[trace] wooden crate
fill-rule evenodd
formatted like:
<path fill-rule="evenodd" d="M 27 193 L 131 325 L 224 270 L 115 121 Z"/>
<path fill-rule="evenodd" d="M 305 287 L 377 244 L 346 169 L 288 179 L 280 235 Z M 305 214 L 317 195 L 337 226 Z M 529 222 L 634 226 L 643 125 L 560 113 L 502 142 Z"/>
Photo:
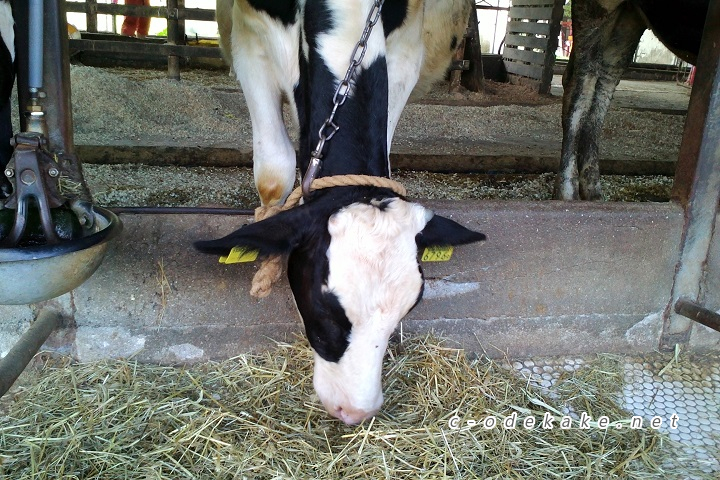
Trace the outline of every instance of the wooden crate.
<path fill-rule="evenodd" d="M 537 87 L 540 93 L 549 93 L 552 79 L 555 54 L 558 44 L 558 38 L 563 11 L 564 0 L 514 0 L 509 11 L 503 56 L 503 60 L 511 82 L 530 84 Z"/>

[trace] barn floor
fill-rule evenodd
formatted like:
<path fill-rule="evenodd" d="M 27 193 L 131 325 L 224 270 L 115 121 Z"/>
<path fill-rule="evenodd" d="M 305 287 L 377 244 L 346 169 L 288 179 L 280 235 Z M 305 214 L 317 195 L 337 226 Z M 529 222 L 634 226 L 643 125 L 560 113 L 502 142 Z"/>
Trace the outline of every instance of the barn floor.
<path fill-rule="evenodd" d="M 181 82 L 166 80 L 163 71 L 108 69 L 72 66 L 75 137 L 80 158 L 85 162 L 88 180 L 99 204 L 109 206 L 221 205 L 252 209 L 256 203 L 251 171 L 250 123 L 244 101 L 235 80 L 218 71 L 185 71 Z M 425 198 L 548 200 L 552 195 L 553 173 L 557 168 L 560 145 L 560 112 L 561 78 L 555 76 L 551 96 L 539 96 L 525 87 L 488 82 L 488 92 L 447 93 L 440 84 L 418 102 L 408 105 L 397 132 L 392 152 L 392 162 L 399 179 L 408 185 L 412 197 Z M 689 98 L 689 89 L 672 82 L 621 81 L 607 122 L 601 150 L 602 172 L 607 201 L 667 201 Z M 449 177 L 439 172 L 455 172 Z"/>
<path fill-rule="evenodd" d="M 251 141 L 249 116 L 238 83 L 221 71 L 187 71 L 179 83 L 166 79 L 163 71 L 94 68 L 77 65 L 71 68 L 75 141 L 81 159 L 87 163 L 137 163 L 157 165 L 246 166 L 251 165 Z M 407 106 L 400 121 L 391 153 L 393 168 L 412 170 L 540 173 L 556 171 L 560 147 L 560 78 L 555 77 L 552 96 L 541 96 L 525 87 L 488 82 L 487 92 L 447 93 L 443 85 L 439 85 L 418 101 Z M 672 175 L 681 138 L 689 90 L 672 82 L 646 82 L 624 81 L 619 86 L 616 105 L 612 107 L 606 122 L 600 155 L 605 173 L 659 174 Z M 291 136 L 296 137 L 296 131 L 290 124 Z"/>
<path fill-rule="evenodd" d="M 691 88 L 683 84 L 672 81 L 628 80 L 621 80 L 613 96 L 611 108 L 616 109 L 622 108 L 671 114 L 684 114 L 687 110 Z M 551 95 L 561 97 L 563 92 L 561 75 L 554 75 L 551 85 Z"/>

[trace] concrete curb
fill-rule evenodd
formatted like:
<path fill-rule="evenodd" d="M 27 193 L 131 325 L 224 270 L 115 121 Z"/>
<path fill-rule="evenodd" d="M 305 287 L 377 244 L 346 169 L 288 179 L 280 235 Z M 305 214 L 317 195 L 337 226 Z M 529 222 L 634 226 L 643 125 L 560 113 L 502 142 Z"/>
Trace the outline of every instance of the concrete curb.
<path fill-rule="evenodd" d="M 427 151 L 397 151 L 391 153 L 390 160 L 394 170 L 417 170 L 444 173 L 556 173 L 559 167 L 559 149 L 555 146 L 541 147 L 537 146 L 532 149 L 533 153 L 524 153 L 516 147 L 506 148 L 502 145 L 494 147 L 486 146 L 480 151 L 469 150 L 464 153 L 436 154 L 437 148 L 428 148 Z M 136 145 L 77 145 L 78 154 L 85 164 L 140 164 L 156 166 L 252 167 L 252 151 L 229 146 L 203 147 L 196 146 Z M 603 174 L 618 175 L 671 175 L 675 174 L 676 160 L 675 156 L 668 158 L 652 158 L 640 159 L 601 157 L 600 167 Z"/>

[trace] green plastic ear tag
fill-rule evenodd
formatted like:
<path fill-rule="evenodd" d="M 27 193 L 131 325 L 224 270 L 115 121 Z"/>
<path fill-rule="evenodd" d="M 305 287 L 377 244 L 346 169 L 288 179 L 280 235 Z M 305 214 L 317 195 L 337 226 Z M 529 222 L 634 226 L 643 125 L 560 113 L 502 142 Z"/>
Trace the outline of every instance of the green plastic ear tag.
<path fill-rule="evenodd" d="M 453 252 L 453 246 L 432 246 L 426 248 L 423 252 L 421 259 L 421 261 L 426 262 L 442 262 L 450 260 Z"/>
<path fill-rule="evenodd" d="M 257 259 L 259 252 L 256 250 L 250 250 L 245 247 L 237 246 L 233 247 L 228 255 L 220 257 L 219 262 L 226 264 L 253 262 Z"/>

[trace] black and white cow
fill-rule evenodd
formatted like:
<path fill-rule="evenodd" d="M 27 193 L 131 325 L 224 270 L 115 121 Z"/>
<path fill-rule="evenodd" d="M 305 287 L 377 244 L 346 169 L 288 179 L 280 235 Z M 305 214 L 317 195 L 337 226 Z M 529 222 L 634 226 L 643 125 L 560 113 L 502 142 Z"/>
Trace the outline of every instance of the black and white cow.
<path fill-rule="evenodd" d="M 365 0 L 329 1 L 327 7 L 314 1 L 308 2 L 308 10 L 304 12 L 306 0 L 216 0 L 216 12 L 223 55 L 232 68 L 242 87 L 250 114 L 253 132 L 253 157 L 255 181 L 262 205 L 281 204 L 290 192 L 295 180 L 295 152 L 283 121 L 282 103 L 289 102 L 293 115 L 303 115 L 304 102 L 322 103 L 327 112 L 318 110 L 317 116 L 323 121 L 329 112 L 325 104 L 335 91 L 333 87 L 329 91 L 314 78 L 312 84 L 321 92 L 297 91 L 302 67 L 314 68 L 320 59 L 331 74 L 342 79 L 350 61 L 349 56 L 363 29 L 366 16 L 372 1 Z M 473 3 L 469 0 L 390 0 L 385 3 L 382 16 L 382 24 L 371 38 L 375 43 L 370 52 L 382 50 L 387 76 L 388 104 L 387 147 L 382 147 L 389 149 L 396 125 L 411 92 L 414 97 L 421 95 L 446 72 L 453 52 L 462 38 Z M 319 125 L 307 125 L 301 140 L 300 161 L 308 161 L 309 155 L 302 149 L 313 147 L 318 138 L 307 140 L 306 135 L 316 136 Z M 308 49 L 307 41 L 303 41 L 303 54 L 298 62 L 301 34 L 303 39 L 312 41 L 315 35 L 322 44 L 322 58 Z M 301 99 L 300 105 L 296 105 L 296 96 L 320 93 L 322 98 Z M 321 30 L 330 21 L 337 22 L 328 33 Z M 309 37 L 301 28 L 303 19 L 308 20 Z M 343 147 L 335 147 L 342 152 L 347 150 Z"/>
<path fill-rule="evenodd" d="M 10 4 L 8 0 L 0 0 L 0 172 L 4 171 L 12 155 L 13 150 L 10 143 L 13 134 L 11 120 L 11 105 L 10 98 L 15 76 L 15 58 L 14 23 Z M 11 192 L 11 185 L 7 178 L 0 174 L 0 198 L 6 198 Z"/>
<path fill-rule="evenodd" d="M 572 0 L 573 49 L 563 79 L 564 92 L 562 118 L 563 137 L 560 169 L 557 179 L 555 197 L 566 200 L 598 200 L 602 197 L 599 179 L 598 141 L 602 132 L 603 122 L 616 86 L 632 59 L 643 32 L 648 28 L 676 55 L 687 62 L 695 64 L 708 8 L 709 0 Z"/>
<path fill-rule="evenodd" d="M 422 296 L 423 278 L 417 250 L 432 245 L 458 245 L 484 240 L 484 236 L 440 216 L 384 187 L 348 186 L 313 191 L 302 205 L 242 228 L 221 239 L 196 243 L 202 252 L 225 254 L 232 246 L 247 246 L 266 254 L 288 254 L 288 279 L 315 358 L 314 387 L 327 412 L 349 424 L 358 423 L 376 414 L 382 403 L 382 362 L 391 332 Z M 344 76 L 374 1 L 368 0 L 234 0 L 230 57 L 249 106 L 253 129 L 255 181 L 264 206 L 284 201 L 296 178 L 296 153 L 284 127 L 281 108 L 283 100 L 289 101 L 297 112 L 301 135 L 297 166 L 305 172 L 320 128 L 332 109 L 334 91 Z M 470 5 L 465 1 L 385 0 L 381 18 L 369 37 L 367 50 L 346 102 L 336 111 L 335 122 L 341 127 L 326 145 L 320 177 L 349 174 L 389 177 L 388 150 L 398 118 L 422 71 L 436 60 L 424 56 L 429 44 L 440 43 L 444 65 L 429 76 L 445 70 L 467 21 Z M 218 17 L 229 2 L 218 0 Z M 459 28 L 450 28 L 455 17 Z"/>

